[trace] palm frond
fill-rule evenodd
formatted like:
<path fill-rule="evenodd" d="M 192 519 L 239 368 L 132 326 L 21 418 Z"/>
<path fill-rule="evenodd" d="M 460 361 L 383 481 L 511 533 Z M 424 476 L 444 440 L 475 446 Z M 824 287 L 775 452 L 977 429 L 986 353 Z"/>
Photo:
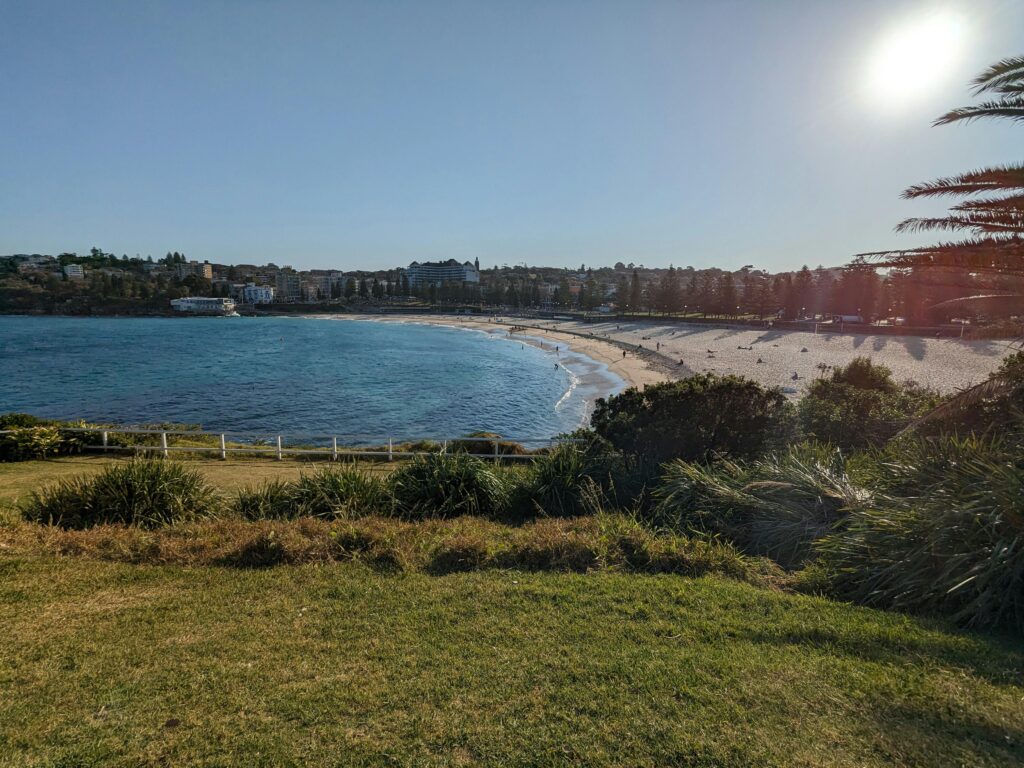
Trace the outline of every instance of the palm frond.
<path fill-rule="evenodd" d="M 1014 376 L 1009 373 L 993 373 L 988 380 L 963 391 L 914 420 L 898 433 L 897 437 L 914 432 L 924 425 L 938 421 L 947 420 L 967 410 L 983 401 L 1003 396 L 1011 392 L 1015 384 Z"/>
<path fill-rule="evenodd" d="M 976 272 L 1019 275 L 1024 273 L 1024 238 L 1017 236 L 997 237 L 990 236 L 915 248 L 873 252 L 857 254 L 858 258 L 874 261 L 878 267 L 924 267 L 931 268 L 940 267 L 960 269 Z"/>
<path fill-rule="evenodd" d="M 970 121 L 975 119 L 1000 117 L 1018 121 L 1024 121 L 1024 101 L 1017 99 L 1006 99 L 996 102 L 986 102 L 973 106 L 954 109 L 933 121 L 934 127 L 960 121 Z"/>
<path fill-rule="evenodd" d="M 1006 57 L 988 68 L 972 81 L 973 91 L 975 95 L 988 91 L 997 91 L 1009 84 L 1018 84 L 1024 81 L 1024 56 Z"/>
<path fill-rule="evenodd" d="M 941 178 L 909 187 L 902 194 L 903 199 L 959 194 L 972 194 L 983 192 L 1024 190 L 1024 164 L 1016 164 L 976 170 L 954 176 Z"/>
<path fill-rule="evenodd" d="M 994 214 L 979 213 L 966 216 L 955 215 L 941 218 L 908 218 L 896 226 L 895 231 L 900 232 L 921 232 L 931 230 L 970 230 L 977 234 L 992 233 L 1024 233 L 1024 216 L 1014 213 Z"/>
<path fill-rule="evenodd" d="M 966 200 L 952 207 L 952 210 L 965 212 L 972 211 L 990 211 L 1013 210 L 1024 215 L 1024 195 L 1010 195 L 1003 197 Z"/>

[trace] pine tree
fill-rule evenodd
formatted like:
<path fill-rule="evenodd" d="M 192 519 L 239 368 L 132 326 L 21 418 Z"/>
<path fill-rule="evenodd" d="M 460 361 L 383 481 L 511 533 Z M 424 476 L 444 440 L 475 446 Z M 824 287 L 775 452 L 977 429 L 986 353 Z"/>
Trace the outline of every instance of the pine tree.
<path fill-rule="evenodd" d="M 642 288 L 638 272 L 635 268 L 631 278 L 629 300 L 629 309 L 634 312 L 640 311 L 642 306 Z"/>

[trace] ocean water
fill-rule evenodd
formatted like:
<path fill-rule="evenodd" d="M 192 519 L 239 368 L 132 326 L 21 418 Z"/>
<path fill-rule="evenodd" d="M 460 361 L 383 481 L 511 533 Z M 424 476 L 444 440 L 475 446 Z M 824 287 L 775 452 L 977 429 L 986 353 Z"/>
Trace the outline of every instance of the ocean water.
<path fill-rule="evenodd" d="M 210 430 L 249 435 L 330 436 L 362 441 L 381 438 L 454 437 L 481 429 L 509 437 L 544 438 L 574 429 L 586 420 L 592 399 L 621 389 L 622 381 L 588 357 L 545 349 L 484 332 L 417 324 L 293 317 L 231 318 L 81 318 L 0 316 L 0 413 L 18 411 L 44 417 L 128 424 L 167 422 L 200 424 Z"/>

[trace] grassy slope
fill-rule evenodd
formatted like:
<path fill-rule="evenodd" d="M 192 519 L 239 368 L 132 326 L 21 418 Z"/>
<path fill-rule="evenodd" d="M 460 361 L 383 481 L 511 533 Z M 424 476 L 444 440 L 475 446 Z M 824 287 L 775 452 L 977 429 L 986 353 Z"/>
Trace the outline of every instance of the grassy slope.
<path fill-rule="evenodd" d="M 943 625 L 713 578 L 646 577 L 609 573 L 582 575 L 496 571 L 439 577 L 385 574 L 354 564 L 286 566 L 263 570 L 135 566 L 86 560 L 0 556 L 0 753 L 0 765 L 407 765 L 912 765 L 1020 765 L 1024 759 L 1024 654 L 1018 641 L 949 632 Z"/>

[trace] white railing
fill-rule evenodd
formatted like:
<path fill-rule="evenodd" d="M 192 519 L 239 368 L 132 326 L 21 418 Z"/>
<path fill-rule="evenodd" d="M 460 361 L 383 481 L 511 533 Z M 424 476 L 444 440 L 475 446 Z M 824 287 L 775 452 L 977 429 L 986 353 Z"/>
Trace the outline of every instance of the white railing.
<path fill-rule="evenodd" d="M 57 427 L 58 432 L 99 435 L 99 444 L 83 444 L 82 451 L 156 453 L 166 457 L 176 452 L 213 454 L 225 461 L 230 454 L 271 455 L 278 461 L 289 455 L 312 455 L 328 457 L 334 461 L 350 458 L 372 458 L 385 461 L 448 452 L 451 444 L 494 444 L 488 451 L 462 451 L 472 456 L 495 460 L 533 460 L 538 449 L 580 441 L 566 437 L 524 438 L 457 437 L 451 438 L 422 437 L 396 439 L 392 437 L 303 435 L 295 438 L 290 446 L 283 434 L 228 432 L 213 432 L 198 430 L 149 429 L 125 427 Z M 153 436 L 153 444 L 144 443 L 121 445 L 111 438 L 118 435 L 134 435 Z M 190 438 L 213 438 L 212 445 L 175 445 L 168 439 L 175 436 Z M 519 454 L 502 452 L 503 447 L 515 444 L 530 452 Z M 432 449 L 408 450 L 404 445 L 430 442 Z M 13 434 L 19 430 L 0 430 L 0 435 Z"/>

